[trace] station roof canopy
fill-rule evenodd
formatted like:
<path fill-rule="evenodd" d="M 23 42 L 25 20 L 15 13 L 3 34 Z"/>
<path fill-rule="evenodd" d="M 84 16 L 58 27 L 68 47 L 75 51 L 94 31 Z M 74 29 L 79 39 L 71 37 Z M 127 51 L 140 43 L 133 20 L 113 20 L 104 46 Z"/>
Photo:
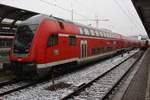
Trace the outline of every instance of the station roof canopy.
<path fill-rule="evenodd" d="M 139 17 L 140 17 L 143 24 L 148 34 L 148 35 L 150 39 L 150 0 L 132 0 L 133 3 L 138 13 Z"/>
<path fill-rule="evenodd" d="M 16 29 L 17 25 L 17 24 L 26 19 L 37 14 L 38 14 L 38 13 L 25 10 L 17 8 L 12 7 L 5 5 L 0 4 L 0 33 L 14 33 Z"/>

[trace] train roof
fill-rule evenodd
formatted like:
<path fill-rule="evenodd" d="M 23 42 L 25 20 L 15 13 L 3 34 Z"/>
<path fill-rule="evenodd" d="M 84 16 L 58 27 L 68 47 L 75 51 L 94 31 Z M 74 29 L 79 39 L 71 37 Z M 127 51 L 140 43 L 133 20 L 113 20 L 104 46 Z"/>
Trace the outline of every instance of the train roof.
<path fill-rule="evenodd" d="M 69 20 L 66 20 L 61 18 L 55 17 L 51 15 L 50 16 L 42 14 L 39 14 L 34 16 L 30 18 L 29 18 L 21 23 L 22 24 L 28 23 L 33 24 L 39 24 L 42 20 L 47 19 L 55 20 L 56 21 L 63 22 L 75 25 L 75 26 L 80 27 L 91 29 L 97 31 L 99 31 L 111 34 L 113 38 L 126 39 L 127 39 L 128 41 L 129 37 L 124 36 L 120 34 L 113 32 L 110 30 L 103 28 L 97 29 L 99 28 L 94 28 L 94 27 L 81 24 L 73 22 Z"/>
<path fill-rule="evenodd" d="M 43 20 L 47 18 L 49 18 L 49 16 L 41 14 L 40 14 L 33 16 L 24 21 L 20 24 L 18 25 L 27 24 L 27 23 L 30 24 L 38 24 Z"/>

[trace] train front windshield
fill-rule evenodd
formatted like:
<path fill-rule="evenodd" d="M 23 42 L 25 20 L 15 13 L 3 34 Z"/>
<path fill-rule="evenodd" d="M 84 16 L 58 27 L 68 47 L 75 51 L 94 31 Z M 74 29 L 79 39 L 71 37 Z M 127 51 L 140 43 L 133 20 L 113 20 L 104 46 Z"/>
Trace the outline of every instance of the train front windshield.
<path fill-rule="evenodd" d="M 36 31 L 38 25 L 22 25 L 17 28 L 17 29 L 15 41 L 14 46 L 14 53 L 21 54 L 23 54 L 28 53 L 31 46 L 34 35 Z"/>

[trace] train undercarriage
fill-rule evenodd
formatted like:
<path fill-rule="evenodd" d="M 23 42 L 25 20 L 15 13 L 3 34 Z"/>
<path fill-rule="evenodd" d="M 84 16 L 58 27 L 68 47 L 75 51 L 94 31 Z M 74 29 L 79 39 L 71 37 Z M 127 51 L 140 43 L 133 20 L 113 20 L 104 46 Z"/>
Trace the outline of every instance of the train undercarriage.
<path fill-rule="evenodd" d="M 30 62 L 22 63 L 18 62 L 4 63 L 3 66 L 4 70 L 8 70 L 12 72 L 17 78 L 26 79 L 40 79 L 47 76 L 51 77 L 53 73 L 54 74 L 55 72 L 55 76 L 59 76 L 56 74 L 63 74 L 78 68 L 79 67 L 81 68 L 82 67 L 86 64 L 88 63 L 92 63 L 96 61 L 100 61 L 100 60 L 112 57 L 115 55 L 117 55 L 122 54 L 126 52 L 130 52 L 130 50 L 136 49 L 134 48 L 129 48 L 131 49 L 127 48 L 129 49 L 124 49 L 116 51 L 110 54 L 110 53 L 93 59 L 93 58 L 89 60 L 90 59 L 86 60 L 82 60 L 81 62 L 76 61 L 67 63 L 54 66 L 48 67 L 50 66 L 48 66 L 44 68 L 37 68 L 37 65 L 34 63 L 32 62 L 28 63 Z"/>
<path fill-rule="evenodd" d="M 58 65 L 50 67 L 47 66 L 46 68 L 37 68 L 37 65 L 34 63 L 27 63 L 11 62 L 11 64 L 9 70 L 11 70 L 14 75 L 18 77 L 16 78 L 27 79 L 41 79 L 41 78 L 49 76 L 50 77 L 53 75 L 51 74 L 55 74 L 54 76 L 58 76 L 57 74 L 63 74 L 68 72 L 71 71 L 79 66 L 84 65 L 91 62 L 97 61 L 108 58 L 109 57 L 113 57 L 114 55 L 118 55 L 128 51 L 130 50 L 119 50 L 121 51 L 116 51 L 110 54 L 110 53 L 94 59 L 88 60 L 83 61 L 79 63 L 79 62 L 76 61 L 68 63 Z"/>

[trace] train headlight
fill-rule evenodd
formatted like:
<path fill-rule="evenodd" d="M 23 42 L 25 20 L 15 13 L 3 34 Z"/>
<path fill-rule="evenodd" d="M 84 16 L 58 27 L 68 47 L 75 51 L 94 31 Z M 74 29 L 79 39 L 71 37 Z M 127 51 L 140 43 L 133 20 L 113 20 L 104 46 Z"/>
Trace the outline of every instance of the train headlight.
<path fill-rule="evenodd" d="M 20 58 L 17 59 L 18 63 L 19 62 L 23 60 Z"/>

